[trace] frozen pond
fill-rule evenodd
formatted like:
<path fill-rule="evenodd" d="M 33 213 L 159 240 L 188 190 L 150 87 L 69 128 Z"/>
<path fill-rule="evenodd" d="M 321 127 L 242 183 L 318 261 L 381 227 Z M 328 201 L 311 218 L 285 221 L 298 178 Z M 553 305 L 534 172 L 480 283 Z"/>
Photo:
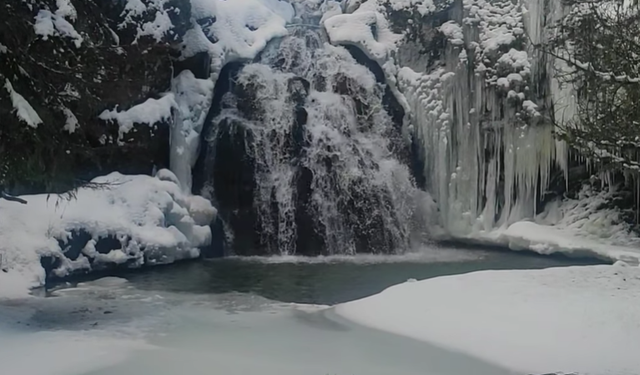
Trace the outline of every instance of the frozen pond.
<path fill-rule="evenodd" d="M 266 375 L 402 375 L 406 374 L 501 375 L 509 372 L 479 360 L 423 343 L 358 326 L 337 317 L 331 309 L 317 305 L 333 304 L 374 294 L 393 284 L 412 278 L 418 279 L 482 269 L 541 268 L 580 263 L 576 261 L 505 252 L 492 252 L 473 250 L 432 249 L 420 255 L 399 257 L 358 257 L 350 259 L 302 259 L 298 258 L 234 259 L 180 264 L 62 287 L 50 292 L 50 298 L 35 297 L 25 300 L 0 302 L 0 361 L 2 373 L 21 375 L 171 375 L 175 374 Z"/>

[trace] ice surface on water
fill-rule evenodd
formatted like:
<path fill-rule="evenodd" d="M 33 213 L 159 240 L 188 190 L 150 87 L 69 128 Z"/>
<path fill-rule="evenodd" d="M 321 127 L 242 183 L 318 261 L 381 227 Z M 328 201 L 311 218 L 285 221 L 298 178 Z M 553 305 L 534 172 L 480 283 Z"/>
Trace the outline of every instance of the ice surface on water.
<path fill-rule="evenodd" d="M 79 288 L 55 291 L 55 298 L 40 298 L 0 305 L 0 355 L 3 370 L 9 374 L 32 375 L 144 375 L 207 374 L 216 373 L 228 375 L 264 374 L 293 375 L 307 374 L 428 375 L 432 374 L 453 375 L 467 374 L 506 375 L 505 371 L 482 362 L 409 340 L 355 326 L 341 320 L 323 306 L 305 306 L 278 303 L 253 296 L 238 294 L 214 295 L 180 294 L 140 290 L 117 279 L 82 284 Z"/>

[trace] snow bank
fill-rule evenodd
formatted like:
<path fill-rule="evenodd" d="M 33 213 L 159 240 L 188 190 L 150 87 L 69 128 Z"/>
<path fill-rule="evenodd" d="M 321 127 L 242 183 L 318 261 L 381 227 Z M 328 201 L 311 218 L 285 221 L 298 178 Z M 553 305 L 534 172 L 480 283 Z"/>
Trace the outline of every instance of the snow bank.
<path fill-rule="evenodd" d="M 530 250 L 542 254 L 560 253 L 578 256 L 592 256 L 613 261 L 620 260 L 636 265 L 640 264 L 640 248 L 622 245 L 615 245 L 610 242 L 586 237 L 579 231 L 567 228 L 562 228 L 523 221 L 515 223 L 503 230 L 497 230 L 486 237 L 494 242 L 508 246 L 511 250 Z"/>
<path fill-rule="evenodd" d="M 484 359 L 522 373 L 574 372 L 596 374 L 640 374 L 640 357 L 636 356 L 640 344 L 640 308 L 640 268 L 616 265 L 604 266 L 576 267 L 529 271 L 489 271 L 410 282 L 392 287 L 375 296 L 337 306 L 335 311 L 344 317 L 370 327 L 426 341 Z"/>
<path fill-rule="evenodd" d="M 522 221 L 486 232 L 473 232 L 466 239 L 506 246 L 513 250 L 529 250 L 544 254 L 560 253 L 578 256 L 591 256 L 613 261 L 621 260 L 636 265 L 640 263 L 640 239 L 632 230 L 631 225 L 625 221 L 623 212 L 612 204 L 616 197 L 616 188 L 595 191 L 590 185 L 586 184 L 575 199 L 556 200 L 548 204 L 543 212 L 530 221 Z"/>
<path fill-rule="evenodd" d="M 83 188 L 77 191 L 75 199 L 67 200 L 41 195 L 21 197 L 29 202 L 25 205 L 0 199 L 0 255 L 2 259 L 0 277 L 0 296 L 13 297 L 26 293 L 30 287 L 43 285 L 45 272 L 40 264 L 40 256 L 50 256 L 58 259 L 52 275 L 60 277 L 79 271 L 89 271 L 110 264 L 125 264 L 130 267 L 138 267 L 147 264 L 170 263 L 179 259 L 199 257 L 199 247 L 208 244 L 211 239 L 210 224 L 216 212 L 209 202 L 202 198 L 183 194 L 173 173 L 162 169 L 155 177 L 143 176 L 127 176 L 117 173 L 97 178 L 93 182 L 102 186 L 98 189 Z M 111 244 L 120 242 L 114 248 L 104 251 L 100 241 L 110 239 Z M 87 234 L 86 243 L 77 243 L 80 231 Z M 78 248 L 80 254 L 69 254 L 72 247 Z"/>

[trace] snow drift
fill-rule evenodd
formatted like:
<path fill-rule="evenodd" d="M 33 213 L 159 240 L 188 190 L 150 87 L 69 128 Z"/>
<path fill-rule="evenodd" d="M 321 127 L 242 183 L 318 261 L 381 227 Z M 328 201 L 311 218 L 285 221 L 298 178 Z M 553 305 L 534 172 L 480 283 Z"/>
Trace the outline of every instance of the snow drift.
<path fill-rule="evenodd" d="M 370 327 L 410 337 L 475 356 L 522 373 L 554 373 L 559 372 L 593 374 L 640 374 L 640 358 L 636 355 L 640 344 L 640 310 L 636 307 L 640 301 L 640 268 L 621 265 L 593 266 L 520 271 L 489 271 L 410 282 L 392 287 L 375 296 L 337 306 L 337 313 L 351 320 Z"/>
<path fill-rule="evenodd" d="M 51 272 L 52 276 L 63 277 L 74 272 L 86 272 L 111 265 L 125 265 L 129 267 L 138 267 L 149 264 L 169 263 L 181 259 L 199 257 L 199 247 L 209 244 L 211 240 L 211 232 L 208 226 L 217 212 L 207 200 L 201 197 L 183 194 L 174 174 L 167 170 L 160 170 L 155 177 L 145 176 L 125 176 L 117 172 L 91 181 L 98 188 L 80 188 L 72 199 L 68 200 L 54 196 L 43 195 L 25 196 L 26 205 L 0 200 L 0 296 L 21 296 L 30 288 L 42 285 L 46 275 L 39 258 L 47 256 L 54 260 Z M 100 246 L 106 240 L 111 246 Z M 80 251 L 74 255 L 74 248 Z"/>

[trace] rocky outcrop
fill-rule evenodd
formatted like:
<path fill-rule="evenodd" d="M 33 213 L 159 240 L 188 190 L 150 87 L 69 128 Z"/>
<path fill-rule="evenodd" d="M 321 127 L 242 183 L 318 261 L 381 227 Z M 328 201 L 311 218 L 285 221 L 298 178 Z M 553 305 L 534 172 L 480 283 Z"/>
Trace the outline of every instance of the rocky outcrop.
<path fill-rule="evenodd" d="M 189 25 L 190 2 L 145 0 L 141 2 L 142 8 L 130 6 L 130 2 L 111 0 L 26 0 L 1 2 L 0 7 L 0 117 L 0 186 L 15 194 L 63 191 L 83 180 L 114 171 L 149 174 L 155 167 L 168 166 L 169 123 L 167 119 L 153 123 L 135 123 L 125 135 L 117 122 L 99 119 L 104 110 L 124 111 L 151 98 L 156 98 L 169 89 L 172 72 L 172 44 L 179 42 Z"/>

